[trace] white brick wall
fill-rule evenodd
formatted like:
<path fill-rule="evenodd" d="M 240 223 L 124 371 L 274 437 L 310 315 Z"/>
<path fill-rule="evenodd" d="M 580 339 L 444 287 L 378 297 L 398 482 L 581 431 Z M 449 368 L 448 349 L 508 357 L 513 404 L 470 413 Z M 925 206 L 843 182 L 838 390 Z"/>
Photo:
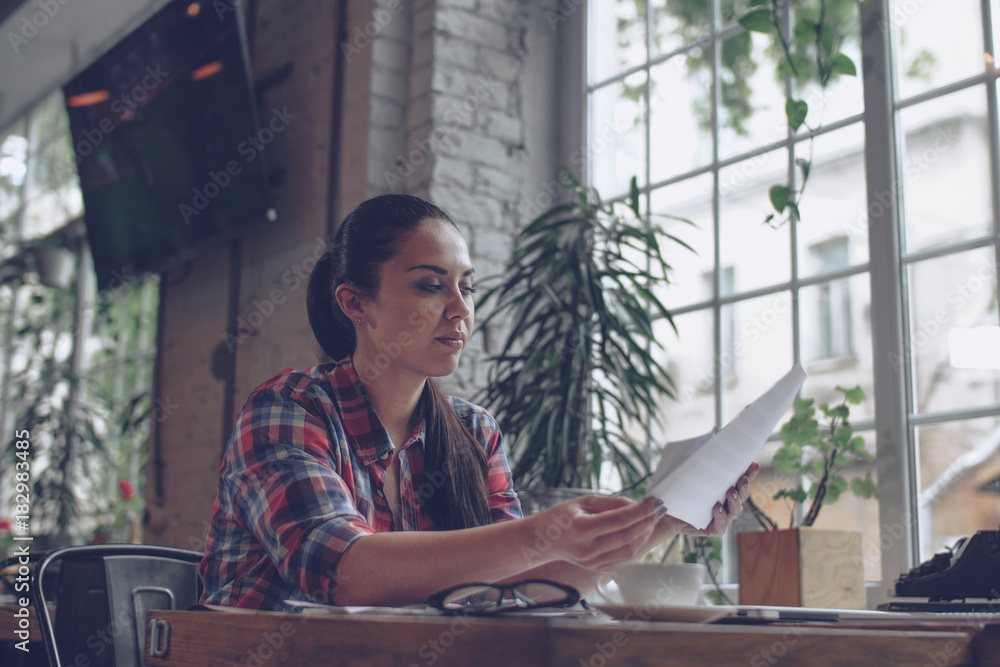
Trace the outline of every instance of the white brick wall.
<path fill-rule="evenodd" d="M 377 19 L 379 9 L 395 9 L 391 20 L 372 38 L 371 101 L 367 164 L 370 193 L 406 192 L 429 198 L 451 214 L 464 233 L 480 277 L 498 273 L 510 255 L 514 233 L 524 222 L 524 202 L 533 197 L 540 184 L 553 179 L 557 171 L 555 142 L 557 76 L 553 64 L 557 36 L 544 17 L 544 8 L 532 0 L 376 0 L 371 9 Z M 474 337 L 457 372 L 445 386 L 468 397 L 485 384 L 487 366 L 482 336 Z M 530 144 L 525 137 L 540 135 L 545 139 Z M 501 331 L 490 335 L 497 342 Z"/>
<path fill-rule="evenodd" d="M 496 274 L 508 257 L 514 231 L 524 222 L 517 212 L 538 193 L 539 185 L 556 177 L 558 137 L 567 125 L 555 104 L 561 99 L 574 99 L 580 88 L 559 68 L 555 41 L 566 33 L 565 22 L 553 31 L 544 14 L 560 0 L 308 0 L 295 2 L 259 1 L 254 59 L 257 76 L 263 76 L 293 61 L 293 75 L 266 93 L 301 117 L 273 148 L 276 165 L 286 156 L 289 178 L 275 193 L 284 224 L 243 242 L 241 299 L 268 291 L 291 261 L 312 249 L 326 227 L 322 213 L 330 202 L 339 221 L 365 196 L 390 190 L 384 176 L 408 166 L 396 190 L 427 196 L 451 212 L 467 238 L 480 276 Z M 194 262 L 190 279 L 171 282 L 163 302 L 168 316 L 161 323 L 164 349 L 181 351 L 158 378 L 158 393 L 184 405 L 184 415 L 172 418 L 156 430 L 164 460 L 163 496 L 149 506 L 151 518 L 145 534 L 146 541 L 190 548 L 192 536 L 202 537 L 216 486 L 219 451 L 208 442 L 226 438 L 231 424 L 218 428 L 231 396 L 238 406 L 256 385 L 282 367 L 306 368 L 315 361 L 316 345 L 307 326 L 302 301 L 285 316 L 272 318 L 258 336 L 240 346 L 235 388 L 229 398 L 213 373 L 212 344 L 225 329 L 225 305 L 230 296 L 229 249 L 222 249 Z M 444 383 L 446 390 L 472 398 L 488 377 L 481 337 L 476 336 L 456 375 Z M 466 125 L 457 121 L 451 105 L 469 95 L 469 82 L 481 79 L 503 82 L 503 96 L 473 108 Z M 340 137 L 331 136 L 336 57 L 344 58 Z M 451 128 L 461 130 L 446 154 L 424 149 L 430 136 L 444 134 Z M 335 201 L 330 201 L 329 146 L 339 143 Z M 347 24 L 340 44 L 334 41 L 341 2 L 345 3 Z M 560 143 L 580 147 L 579 136 Z"/>
<path fill-rule="evenodd" d="M 482 17 L 466 8 L 459 5 L 467 4 L 458 0 L 442 0 L 436 3 L 437 10 L 434 19 L 434 26 L 436 30 L 447 35 L 464 39 L 474 44 L 479 44 L 500 51 L 506 51 L 509 46 L 508 26 L 504 22 Z"/>
<path fill-rule="evenodd" d="M 379 29 L 371 36 L 370 105 L 367 165 L 367 179 L 370 195 L 391 190 L 386 183 L 385 172 L 393 167 L 405 145 L 407 109 L 409 105 L 409 94 L 411 71 L 411 59 L 412 3 L 402 0 L 374 0 L 371 4 L 370 16 Z M 349 35 L 355 32 L 356 25 L 349 28 Z M 370 31 L 371 24 L 365 24 L 366 34 Z"/>

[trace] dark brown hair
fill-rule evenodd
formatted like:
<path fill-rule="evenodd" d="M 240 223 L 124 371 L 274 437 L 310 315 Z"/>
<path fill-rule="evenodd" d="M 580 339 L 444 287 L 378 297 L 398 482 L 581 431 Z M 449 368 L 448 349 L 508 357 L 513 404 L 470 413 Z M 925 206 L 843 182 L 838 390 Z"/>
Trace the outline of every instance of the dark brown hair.
<path fill-rule="evenodd" d="M 436 219 L 454 223 L 444 210 L 415 196 L 391 194 L 378 196 L 363 202 L 346 217 L 338 230 L 331 248 L 318 262 L 310 279 L 307 298 L 308 317 L 315 337 L 330 359 L 338 361 L 353 353 L 356 346 L 355 329 L 335 300 L 335 290 L 341 283 L 350 282 L 369 298 L 378 297 L 380 266 L 395 255 L 423 220 Z M 429 377 L 421 399 L 425 424 L 425 480 L 433 480 L 430 495 L 423 494 L 428 483 L 422 485 L 421 496 L 436 527 L 447 530 L 490 524 L 485 453 L 458 418 L 450 402 Z"/>

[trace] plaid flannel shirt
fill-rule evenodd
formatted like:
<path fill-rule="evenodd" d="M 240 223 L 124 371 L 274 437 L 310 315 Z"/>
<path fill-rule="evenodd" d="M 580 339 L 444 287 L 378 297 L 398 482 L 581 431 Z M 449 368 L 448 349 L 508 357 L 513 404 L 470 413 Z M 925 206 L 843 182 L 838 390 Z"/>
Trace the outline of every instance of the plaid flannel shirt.
<path fill-rule="evenodd" d="M 203 603 L 272 610 L 284 609 L 284 600 L 307 600 L 330 603 L 337 588 L 336 568 L 341 555 L 357 538 L 392 529 L 392 514 L 382 490 L 392 451 L 390 439 L 367 397 L 349 356 L 337 364 L 322 364 L 301 372 L 285 370 L 257 388 L 240 411 L 221 466 L 219 487 L 200 571 L 204 582 Z M 484 409 L 460 399 L 449 397 L 460 420 L 486 452 L 490 511 L 494 523 L 522 517 L 497 423 Z M 424 424 L 422 420 L 400 451 L 400 516 L 402 530 L 435 530 L 423 502 L 444 480 L 442 473 L 424 475 Z"/>

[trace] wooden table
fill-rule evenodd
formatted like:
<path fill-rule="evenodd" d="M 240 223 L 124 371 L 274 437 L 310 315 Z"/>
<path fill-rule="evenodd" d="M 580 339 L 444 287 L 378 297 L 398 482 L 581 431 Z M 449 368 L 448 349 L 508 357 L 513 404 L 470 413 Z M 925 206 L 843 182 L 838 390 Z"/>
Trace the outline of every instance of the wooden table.
<path fill-rule="evenodd" d="M 15 635 L 15 630 L 19 629 L 21 618 L 14 615 L 20 608 L 15 605 L 1 604 L 0 609 L 0 665 L 7 667 L 48 667 L 49 664 L 45 648 L 41 641 L 41 631 L 33 607 L 29 608 L 29 644 L 27 653 L 15 647 L 21 640 L 19 636 Z"/>
<path fill-rule="evenodd" d="M 14 633 L 19 627 L 20 618 L 15 617 L 15 613 L 19 610 L 18 606 L 4 604 L 0 606 L 0 641 L 9 641 L 13 642 L 21 640 Z M 29 609 L 28 621 L 29 625 L 29 641 L 41 641 L 41 633 L 35 613 L 34 607 L 32 605 Z"/>
<path fill-rule="evenodd" d="M 479 667 L 578 667 L 740 664 L 752 667 L 802 665 L 906 665 L 935 667 L 1000 664 L 1000 624 L 939 622 L 931 624 L 887 625 L 881 627 L 804 624 L 774 625 L 731 625 L 590 620 L 547 617 L 455 617 L 292 614 L 288 613 L 229 611 L 150 611 L 149 622 L 157 625 L 158 645 L 154 654 L 147 631 L 146 664 L 167 667 L 239 665 L 249 667 L 285 665 L 442 667 L 475 665 Z"/>

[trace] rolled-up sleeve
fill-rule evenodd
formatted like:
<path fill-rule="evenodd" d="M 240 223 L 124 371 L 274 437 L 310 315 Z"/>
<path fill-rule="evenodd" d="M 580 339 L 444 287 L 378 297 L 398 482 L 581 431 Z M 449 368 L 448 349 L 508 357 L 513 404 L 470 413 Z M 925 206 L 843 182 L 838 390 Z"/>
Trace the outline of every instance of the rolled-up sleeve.
<path fill-rule="evenodd" d="M 522 518 L 521 504 L 513 487 L 511 470 L 504 450 L 502 433 L 498 423 L 484 408 L 454 397 L 449 397 L 457 414 L 475 440 L 484 448 L 487 458 L 487 481 L 491 516 L 493 523 Z"/>
<path fill-rule="evenodd" d="M 515 519 L 522 518 L 522 511 L 519 498 L 513 488 L 512 475 L 502 443 L 502 436 L 498 428 L 492 436 L 487 451 L 488 458 L 487 467 L 487 478 L 491 516 L 494 523 Z"/>
<path fill-rule="evenodd" d="M 281 578 L 298 589 L 299 593 L 317 602 L 330 602 L 337 587 L 336 567 L 342 554 L 353 541 L 374 531 L 355 505 L 351 488 L 340 474 L 344 463 L 335 455 L 339 447 L 336 437 L 343 427 L 333 421 L 337 414 L 324 408 L 328 400 L 315 384 L 284 382 L 263 387 L 252 396 L 238 418 L 222 482 L 230 490 L 233 513 L 241 525 L 256 538 Z"/>

